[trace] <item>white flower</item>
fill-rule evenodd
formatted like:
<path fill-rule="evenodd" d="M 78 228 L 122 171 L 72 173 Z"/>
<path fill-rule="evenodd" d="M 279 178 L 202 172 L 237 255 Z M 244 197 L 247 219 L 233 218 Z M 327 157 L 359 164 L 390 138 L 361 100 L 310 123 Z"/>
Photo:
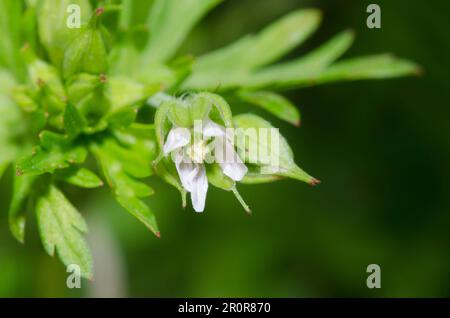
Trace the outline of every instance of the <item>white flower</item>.
<path fill-rule="evenodd" d="M 235 152 L 231 137 L 227 134 L 227 130 L 223 127 L 208 119 L 201 122 L 201 134 L 204 138 L 201 140 L 196 141 L 189 129 L 185 128 L 175 127 L 171 129 L 163 146 L 163 154 L 167 156 L 171 154 L 176 166 L 183 188 L 191 194 L 191 199 L 193 207 L 196 212 L 203 212 L 205 207 L 206 196 L 208 189 L 208 183 L 205 165 L 207 157 L 212 151 L 210 144 L 214 147 L 214 153 L 213 158 L 215 162 L 219 164 L 224 174 L 234 181 L 242 181 L 248 170 L 246 166 Z M 208 145 L 209 138 L 213 141 Z M 195 129 L 193 133 L 198 133 Z M 232 191 L 237 195 L 237 191 Z"/>

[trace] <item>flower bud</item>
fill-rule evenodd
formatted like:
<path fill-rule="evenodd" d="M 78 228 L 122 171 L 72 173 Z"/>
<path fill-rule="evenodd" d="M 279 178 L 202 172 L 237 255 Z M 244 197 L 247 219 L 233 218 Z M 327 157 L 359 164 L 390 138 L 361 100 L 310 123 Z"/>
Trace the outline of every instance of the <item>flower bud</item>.
<path fill-rule="evenodd" d="M 39 37 L 49 56 L 53 64 L 59 69 L 61 68 L 63 62 L 65 50 L 72 41 L 79 33 L 79 29 L 67 27 L 67 23 L 70 13 L 68 10 L 69 5 L 78 5 L 80 9 L 81 26 L 87 22 L 85 16 L 88 20 L 92 10 L 89 0 L 52 0 L 50 1 L 39 1 L 37 8 L 37 17 Z"/>
<path fill-rule="evenodd" d="M 79 35 L 71 43 L 65 53 L 63 65 L 63 74 L 65 78 L 82 72 L 94 74 L 99 74 L 106 73 L 108 66 L 109 35 L 105 28 L 100 24 L 100 17 L 104 11 L 101 9 L 97 9 L 87 27 L 80 31 Z"/>

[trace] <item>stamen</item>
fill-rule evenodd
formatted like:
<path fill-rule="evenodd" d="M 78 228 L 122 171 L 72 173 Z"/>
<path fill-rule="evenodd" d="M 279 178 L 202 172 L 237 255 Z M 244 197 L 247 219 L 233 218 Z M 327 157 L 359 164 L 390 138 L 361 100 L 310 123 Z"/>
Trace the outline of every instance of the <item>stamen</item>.
<path fill-rule="evenodd" d="M 203 163 L 204 160 L 207 154 L 209 149 L 204 141 L 200 141 L 190 146 L 187 150 L 187 154 L 194 163 Z"/>

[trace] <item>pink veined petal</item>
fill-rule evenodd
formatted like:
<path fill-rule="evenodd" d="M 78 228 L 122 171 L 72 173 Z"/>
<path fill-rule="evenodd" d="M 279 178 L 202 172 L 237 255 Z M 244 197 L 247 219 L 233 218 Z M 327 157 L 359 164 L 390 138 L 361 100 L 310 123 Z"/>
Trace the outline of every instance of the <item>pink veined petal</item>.
<path fill-rule="evenodd" d="M 163 147 L 163 151 L 165 155 L 166 155 L 175 150 L 185 146 L 189 144 L 191 137 L 190 131 L 186 128 L 183 128 L 179 127 L 177 128 L 173 128 L 169 133 L 166 141 Z"/>
<path fill-rule="evenodd" d="M 197 174 L 192 183 L 191 200 L 193 207 L 196 212 L 203 212 L 205 207 L 206 198 L 208 187 L 208 182 L 206 174 L 206 170 L 204 166 L 200 164 Z"/>

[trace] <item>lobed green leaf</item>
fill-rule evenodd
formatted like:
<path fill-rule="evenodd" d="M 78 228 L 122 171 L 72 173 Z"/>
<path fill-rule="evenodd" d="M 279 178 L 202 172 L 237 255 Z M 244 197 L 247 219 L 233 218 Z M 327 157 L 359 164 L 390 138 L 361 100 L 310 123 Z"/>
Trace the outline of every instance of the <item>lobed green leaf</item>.
<path fill-rule="evenodd" d="M 19 160 L 17 164 L 17 175 L 40 175 L 46 173 L 52 173 L 58 169 L 64 169 L 74 164 L 81 164 L 86 160 L 87 154 L 87 150 L 83 145 L 75 143 L 71 143 L 67 137 L 46 131 L 40 134 L 41 146 L 36 147 L 31 155 L 25 157 Z"/>
<path fill-rule="evenodd" d="M 93 275 L 93 263 L 91 254 L 88 246 L 81 233 L 87 233 L 87 226 L 82 216 L 71 204 L 60 190 L 51 184 L 42 185 L 42 188 L 36 200 L 36 209 L 39 231 L 43 245 L 46 251 L 50 256 L 54 256 L 55 251 L 63 263 L 67 266 L 74 264 L 80 267 L 82 276 L 87 279 L 91 279 Z"/>
<path fill-rule="evenodd" d="M 73 166 L 63 170 L 57 171 L 54 177 L 69 184 L 88 189 L 97 188 L 103 186 L 103 181 L 93 172 L 88 169 L 81 167 L 77 167 Z"/>
<path fill-rule="evenodd" d="M 159 231 L 154 216 L 150 209 L 144 202 L 139 199 L 153 194 L 153 189 L 136 179 L 148 176 L 151 174 L 150 166 L 146 160 L 144 163 L 132 152 L 126 150 L 111 139 L 106 139 L 99 143 L 92 145 L 92 151 L 98 162 L 109 185 L 113 190 L 116 200 L 129 212 L 136 217 L 148 227 L 155 235 L 159 236 Z M 145 165 L 145 170 L 141 170 L 142 164 Z"/>
<path fill-rule="evenodd" d="M 254 105 L 258 106 L 279 118 L 299 127 L 300 125 L 301 117 L 298 109 L 286 98 L 278 94 L 272 92 L 266 91 L 250 91 L 242 90 L 238 92 L 238 97 L 244 101 Z"/>
<path fill-rule="evenodd" d="M 143 54 L 144 65 L 166 62 L 171 59 L 190 31 L 205 14 L 222 1 L 220 0 L 155 0 L 148 21 L 150 33 L 150 37 L 148 41 L 147 46 Z"/>
<path fill-rule="evenodd" d="M 219 86 L 223 89 L 238 83 L 252 71 L 259 67 L 266 65 L 279 59 L 290 51 L 304 42 L 319 26 L 321 19 L 321 15 L 320 11 L 313 9 L 306 9 L 293 12 L 287 15 L 266 28 L 258 34 L 253 36 L 247 36 L 228 46 L 208 54 L 199 58 L 193 69 L 193 74 L 187 81 L 185 88 L 207 88 L 211 89 Z"/>

